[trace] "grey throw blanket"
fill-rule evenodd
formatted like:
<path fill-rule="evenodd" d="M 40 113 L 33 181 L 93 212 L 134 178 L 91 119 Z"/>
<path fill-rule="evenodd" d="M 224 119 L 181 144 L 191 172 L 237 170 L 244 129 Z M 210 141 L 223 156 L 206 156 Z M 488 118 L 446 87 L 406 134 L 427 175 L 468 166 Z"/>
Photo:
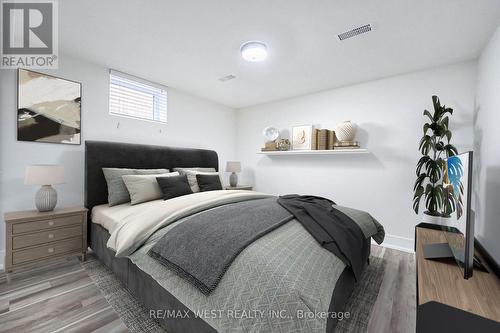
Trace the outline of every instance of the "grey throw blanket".
<path fill-rule="evenodd" d="M 194 215 L 183 223 L 175 227 L 161 238 L 150 250 L 149 254 L 200 289 L 205 295 L 213 291 L 226 271 L 238 254 L 254 241 L 291 220 L 294 216 L 276 202 L 276 197 L 235 203 L 222 206 Z"/>
<path fill-rule="evenodd" d="M 365 239 L 362 229 L 347 215 L 340 210 L 336 209 L 333 201 L 325 198 L 307 195 L 304 196 L 296 195 L 279 196 L 278 203 L 295 216 L 295 217 L 312 236 L 326 249 L 338 257 L 352 270 L 358 282 L 363 270 L 365 261 L 364 254 L 368 252 L 368 244 Z"/>

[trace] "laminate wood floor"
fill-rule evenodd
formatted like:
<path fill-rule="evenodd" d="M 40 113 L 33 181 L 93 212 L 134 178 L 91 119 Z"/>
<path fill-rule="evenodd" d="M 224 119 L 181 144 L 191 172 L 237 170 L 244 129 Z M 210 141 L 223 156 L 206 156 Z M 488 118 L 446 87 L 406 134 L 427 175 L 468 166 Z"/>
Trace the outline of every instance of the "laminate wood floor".
<path fill-rule="evenodd" d="M 372 333 L 385 332 L 410 333 L 415 332 L 416 320 L 416 277 L 415 254 L 408 253 L 374 245 L 371 246 L 372 255 L 385 258 L 386 264 L 385 273 L 380 287 L 379 294 L 374 306 L 368 326 L 368 332 Z"/>
<path fill-rule="evenodd" d="M 5 274 L 0 273 L 0 332 L 88 332 L 111 333 L 128 332 L 128 330 L 81 266 L 77 258 L 70 258 L 57 261 L 39 268 L 15 273 L 11 275 L 11 282 L 7 283 Z M 368 332 L 415 332 L 415 255 L 378 246 L 372 245 L 372 255 L 386 259 L 386 268 L 380 291 L 369 322 Z"/>
<path fill-rule="evenodd" d="M 11 282 L 7 284 L 5 273 L 0 275 L 0 332 L 89 332 L 110 333 L 129 332 L 116 313 L 109 304 L 81 266 L 77 258 L 62 259 L 39 268 L 11 274 Z"/>

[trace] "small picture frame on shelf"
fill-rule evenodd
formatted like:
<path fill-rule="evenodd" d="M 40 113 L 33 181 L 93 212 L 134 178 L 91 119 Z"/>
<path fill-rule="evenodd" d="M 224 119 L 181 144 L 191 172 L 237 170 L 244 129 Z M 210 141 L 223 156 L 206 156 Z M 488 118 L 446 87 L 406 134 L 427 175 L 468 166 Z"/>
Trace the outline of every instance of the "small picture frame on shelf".
<path fill-rule="evenodd" d="M 292 127 L 292 150 L 312 150 L 312 139 L 313 125 L 301 125 Z"/>

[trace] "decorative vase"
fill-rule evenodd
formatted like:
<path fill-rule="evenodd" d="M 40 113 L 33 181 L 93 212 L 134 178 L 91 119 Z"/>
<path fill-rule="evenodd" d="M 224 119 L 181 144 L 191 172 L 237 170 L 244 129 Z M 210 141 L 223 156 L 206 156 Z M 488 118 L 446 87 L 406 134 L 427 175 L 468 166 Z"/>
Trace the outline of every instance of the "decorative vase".
<path fill-rule="evenodd" d="M 277 142 L 276 147 L 277 149 L 281 151 L 286 151 L 290 150 L 291 145 L 289 140 L 287 139 L 281 139 Z"/>
<path fill-rule="evenodd" d="M 356 133 L 356 129 L 355 124 L 354 124 L 350 122 L 352 121 L 348 120 L 337 125 L 336 129 L 335 134 L 338 140 L 343 141 L 354 141 Z"/>
<path fill-rule="evenodd" d="M 35 204 L 37 208 L 40 212 L 53 211 L 57 203 L 57 193 L 54 188 L 49 185 L 43 185 L 37 192 L 35 198 Z"/>
<path fill-rule="evenodd" d="M 232 172 L 229 178 L 231 188 L 232 187 L 237 187 L 238 179 L 238 177 L 236 173 L 234 172 Z"/>
<path fill-rule="evenodd" d="M 453 222 L 454 222 L 451 217 L 452 216 L 442 216 L 440 220 L 440 224 L 444 226 L 453 226 Z"/>

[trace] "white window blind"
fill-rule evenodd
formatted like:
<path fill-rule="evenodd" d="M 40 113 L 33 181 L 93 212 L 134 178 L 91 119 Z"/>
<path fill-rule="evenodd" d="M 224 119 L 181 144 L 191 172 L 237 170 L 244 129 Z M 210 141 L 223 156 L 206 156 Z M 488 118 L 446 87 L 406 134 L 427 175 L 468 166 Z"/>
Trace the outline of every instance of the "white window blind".
<path fill-rule="evenodd" d="M 165 87 L 116 71 L 110 69 L 109 104 L 109 112 L 114 115 L 129 117 L 139 119 L 167 123 L 167 91 Z"/>

